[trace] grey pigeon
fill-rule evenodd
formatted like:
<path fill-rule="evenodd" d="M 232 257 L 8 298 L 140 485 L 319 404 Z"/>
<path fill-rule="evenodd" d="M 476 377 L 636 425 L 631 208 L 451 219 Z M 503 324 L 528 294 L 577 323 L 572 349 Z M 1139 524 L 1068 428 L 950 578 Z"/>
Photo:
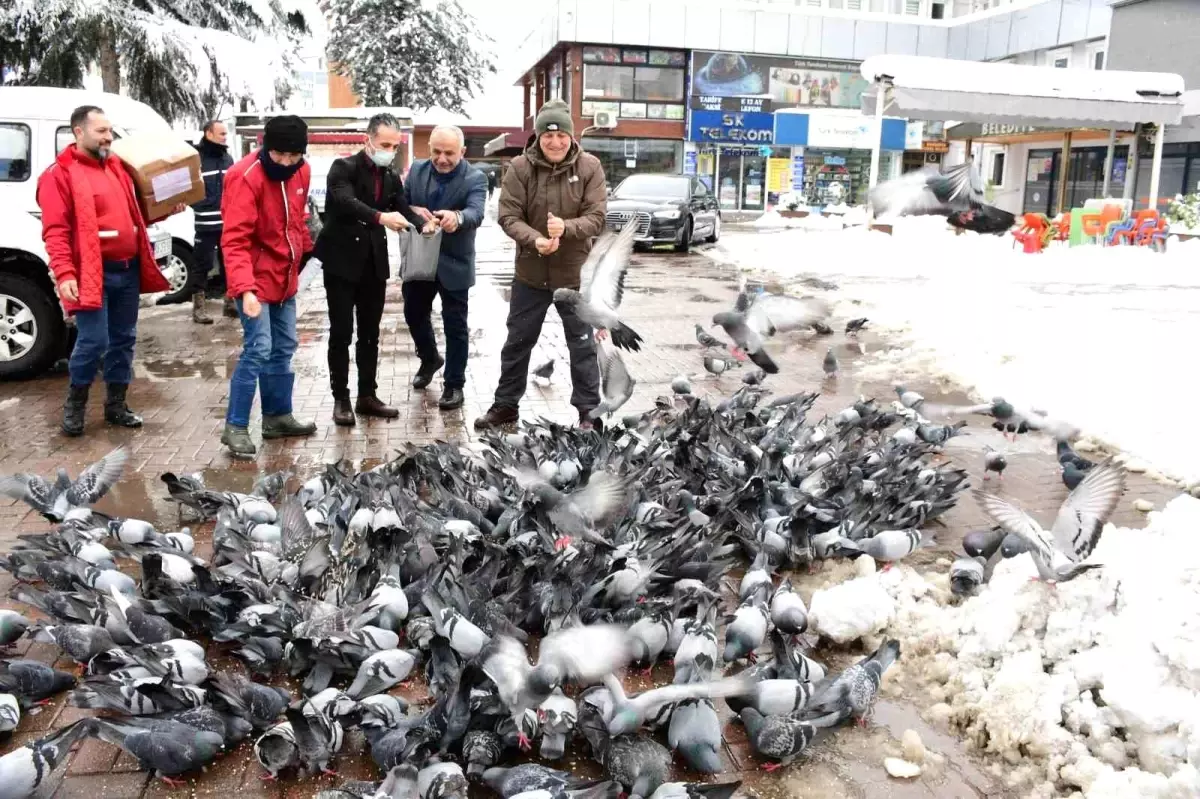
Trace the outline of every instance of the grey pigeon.
<path fill-rule="evenodd" d="M 837 374 L 839 367 L 838 360 L 832 348 L 828 348 L 822 363 L 823 370 L 827 377 L 831 377 Z"/>
<path fill-rule="evenodd" d="M 503 743 L 498 734 L 491 730 L 481 730 L 477 729 L 468 731 L 463 739 L 462 748 L 463 759 L 466 764 L 466 774 L 469 779 L 481 779 L 486 769 L 498 764 L 503 753 Z"/>
<path fill-rule="evenodd" d="M 0 646 L 8 646 L 18 641 L 33 622 L 16 611 L 5 609 L 0 609 Z"/>
<path fill-rule="evenodd" d="M 411 652 L 397 648 L 375 653 L 362 662 L 354 681 L 347 690 L 347 694 L 354 699 L 360 699 L 381 693 L 406 680 L 411 673 L 417 661 Z"/>
<path fill-rule="evenodd" d="M 583 784 L 570 773 L 535 763 L 525 763 L 510 767 L 495 767 L 487 769 L 482 776 L 483 782 L 505 799 L 535 790 L 553 790 L 557 788 L 573 788 Z"/>
<path fill-rule="evenodd" d="M 341 746 L 343 734 L 340 723 L 320 713 L 307 714 L 294 705 L 285 711 L 285 715 L 291 726 L 300 765 L 313 777 L 318 773 L 327 774 L 335 773 L 329 768 L 329 763 Z"/>
<path fill-rule="evenodd" d="M 560 689 L 556 689 L 538 708 L 542 741 L 540 753 L 543 758 L 556 761 L 564 756 L 566 746 L 574 732 L 575 725 L 577 721 L 577 708 L 575 700 L 564 695 Z"/>
<path fill-rule="evenodd" d="M 591 266 L 591 277 L 582 292 L 560 287 L 554 291 L 553 299 L 556 304 L 570 308 L 580 320 L 596 329 L 601 338 L 604 330 L 609 332 L 615 347 L 632 351 L 640 351 L 642 337 L 621 321 L 618 311 L 623 297 L 625 278 L 633 248 L 636 225 L 630 221 L 618 235 L 606 231 L 595 244 L 583 267 L 585 271 Z"/>
<path fill-rule="evenodd" d="M 770 615 L 773 626 L 785 634 L 798 635 L 807 630 L 807 610 L 801 597 L 792 589 L 791 579 L 785 579 L 775 591 L 771 599 L 770 608 Z"/>
<path fill-rule="evenodd" d="M 592 475 L 586 486 L 570 493 L 560 491 L 531 470 L 512 471 L 517 484 L 538 498 L 558 536 L 554 546 L 559 549 L 565 549 L 573 538 L 579 537 L 603 549 L 610 550 L 614 547 L 598 533 L 620 508 L 626 497 L 625 483 L 614 475 L 601 471 Z"/>
<path fill-rule="evenodd" d="M 96 655 L 114 649 L 116 645 L 108 631 L 104 628 L 91 625 L 73 624 L 64 625 L 36 626 L 29 629 L 35 631 L 35 640 L 49 640 L 54 642 L 70 657 L 78 663 L 85 664 Z"/>
<path fill-rule="evenodd" d="M 454 608 L 449 606 L 431 589 L 422 596 L 422 602 L 429 611 L 437 634 L 447 639 L 454 651 L 468 659 L 476 657 L 488 642 L 490 638 L 484 631 Z M 401 670 L 402 664 L 400 660 L 395 660 L 395 670 L 390 670 L 393 675 Z"/>
<path fill-rule="evenodd" d="M 550 380 L 554 371 L 555 363 L 555 359 L 552 358 L 545 363 L 535 367 L 532 371 L 535 383 L 539 385 L 546 386 L 550 384 Z"/>
<path fill-rule="evenodd" d="M 419 799 L 467 799 L 468 782 L 460 766 L 456 763 L 432 761 L 421 769 L 418 775 L 418 791 Z"/>
<path fill-rule="evenodd" d="M 766 679 L 754 683 L 752 691 L 741 697 L 734 697 L 726 700 L 732 710 L 739 712 L 745 707 L 752 707 L 765 716 L 793 714 L 803 709 L 811 696 L 812 684 L 794 679 Z"/>
<path fill-rule="evenodd" d="M 291 722 L 282 722 L 269 729 L 255 741 L 254 750 L 256 758 L 267 772 L 260 778 L 270 781 L 277 780 L 281 771 L 299 764 L 298 750 Z"/>
<path fill-rule="evenodd" d="M 710 774 L 721 773 L 723 766 L 719 752 L 722 742 L 721 724 L 712 702 L 706 699 L 687 699 L 675 705 L 668 729 L 668 745 L 678 752 L 689 768 L 699 773 Z"/>
<path fill-rule="evenodd" d="M 6 477 L 0 478 L 0 495 L 23 501 L 52 521 L 61 522 L 72 509 L 89 507 L 105 495 L 120 478 L 128 458 L 128 451 L 123 447 L 118 447 L 100 460 L 86 468 L 75 481 L 71 481 L 65 469 L 60 467 L 52 484 L 38 475 L 21 473 Z"/>
<path fill-rule="evenodd" d="M 679 375 L 672 380 L 671 387 L 674 394 L 684 396 L 692 395 L 692 386 L 689 377 L 685 375 Z"/>
<path fill-rule="evenodd" d="M 198 769 L 213 761 L 224 748 L 223 736 L 214 732 L 197 729 L 185 724 L 169 720 L 98 718 L 94 720 L 95 736 L 117 746 L 135 757 L 143 769 L 152 772 L 174 788 L 184 783 L 172 779 L 174 776 Z"/>
<path fill-rule="evenodd" d="M 36 660 L 19 659 L 8 661 L 0 661 L 0 690 L 13 694 L 23 703 L 34 703 L 41 702 L 75 686 L 77 681 L 74 675 L 58 670 Z"/>
<path fill-rule="evenodd" d="M 3 755 L 0 759 L 0 799 L 26 799 L 34 794 L 48 779 L 53 772 L 63 761 L 74 744 L 93 731 L 95 723 L 90 719 L 83 719 Z"/>
<path fill-rule="evenodd" d="M 619 351 L 602 346 L 599 357 L 602 387 L 602 403 L 589 412 L 589 418 L 596 419 L 606 414 L 610 416 L 627 402 L 632 396 L 637 382 L 630 374 Z"/>
<path fill-rule="evenodd" d="M 734 782 L 713 784 L 687 783 L 675 782 L 661 784 L 648 799 L 731 799 L 743 782 L 739 780 Z"/>
<path fill-rule="evenodd" d="M 900 655 L 900 643 L 893 639 L 884 641 L 874 653 L 849 667 L 836 676 L 827 677 L 814 687 L 812 696 L 802 713 L 802 718 L 818 727 L 836 725 L 855 717 L 864 726 L 871 716 L 883 674 Z"/>
<path fill-rule="evenodd" d="M 711 374 L 719 376 L 730 369 L 740 364 L 735 360 L 710 354 L 706 354 L 703 359 L 705 370 Z"/>
<path fill-rule="evenodd" d="M 736 610 L 733 619 L 726 628 L 726 641 L 723 658 L 727 664 L 743 658 L 755 659 L 754 650 L 761 646 L 765 639 L 768 627 L 768 610 L 762 599 L 751 597 Z"/>
<path fill-rule="evenodd" d="M 637 730 L 648 717 L 653 717 L 662 708 L 693 699 L 708 699 L 742 695 L 752 690 L 752 683 L 744 677 L 736 676 L 713 682 L 696 682 L 684 684 L 677 683 L 654 688 L 631 697 L 626 695 L 620 682 L 611 674 L 604 678 L 604 683 L 613 698 L 613 715 L 608 724 L 609 735 L 617 736 Z"/>
<path fill-rule="evenodd" d="M 229 675 L 218 673 L 211 680 L 215 694 L 225 701 L 233 712 L 245 719 L 258 731 L 275 725 L 288 706 L 292 699 L 288 692 L 284 689 L 253 682 L 240 675 Z"/>
<path fill-rule="evenodd" d="M 849 336 L 855 337 L 864 329 L 865 329 L 869 319 L 865 317 L 848 320 L 845 327 L 845 334 Z"/>
<path fill-rule="evenodd" d="M 983 478 L 985 481 L 990 479 L 990 475 L 994 472 L 1001 481 L 1003 478 L 1003 473 L 1007 466 L 1007 461 L 1004 453 L 995 450 L 989 446 L 985 446 L 984 463 L 985 470 Z"/>
<path fill-rule="evenodd" d="M 932 539 L 925 539 L 921 531 L 914 529 L 905 530 L 884 530 L 869 538 L 855 542 L 845 547 L 867 554 L 877 561 L 885 563 L 885 570 L 893 563 L 903 559 L 920 547 L 933 544 Z"/>
<path fill-rule="evenodd" d="M 705 330 L 698 322 L 695 326 L 695 333 L 698 343 L 705 348 L 711 348 L 722 347 L 723 343 L 717 338 Z"/>
<path fill-rule="evenodd" d="M 962 597 L 974 595 L 985 582 L 985 571 L 988 563 L 983 557 L 959 557 L 950 565 L 949 578 L 951 591 L 954 595 Z"/>
<path fill-rule="evenodd" d="M 643 735 L 629 734 L 613 737 L 609 744 L 604 765 L 608 776 L 625 787 L 628 799 L 645 799 L 668 780 L 671 768 L 671 751 L 654 740 Z"/>
<path fill-rule="evenodd" d="M 812 722 L 785 715 L 765 716 L 753 707 L 742 708 L 740 716 L 748 734 L 752 748 L 758 755 L 776 761 L 764 764 L 764 770 L 771 772 L 789 764 L 813 741 L 819 728 L 833 726 L 833 715 Z"/>
<path fill-rule="evenodd" d="M 19 724 L 21 717 L 21 710 L 17 697 L 10 693 L 0 693 L 0 733 L 6 733 L 14 731 Z"/>
<path fill-rule="evenodd" d="M 1007 532 L 1019 536 L 1028 545 L 1041 579 L 1054 582 L 1066 582 L 1099 565 L 1082 563 L 1094 549 L 1125 488 L 1125 469 L 1110 461 L 1093 469 L 1063 503 L 1050 530 L 1044 530 L 1038 522 L 1007 500 L 976 491 L 975 496 L 983 510 Z"/>
<path fill-rule="evenodd" d="M 734 343 L 733 353 L 740 358 L 741 353 L 745 353 L 755 365 L 768 374 L 776 374 L 780 370 L 765 350 L 763 336 L 748 323 L 746 315 L 735 311 L 718 312 L 713 317 L 713 323 L 722 327 Z M 706 356 L 706 369 L 708 362 L 708 356 Z"/>
<path fill-rule="evenodd" d="M 963 550 L 969 557 L 982 557 L 986 560 L 991 558 L 999 549 L 1006 535 L 1002 527 L 997 526 L 989 529 L 972 531 L 964 535 L 962 544 Z"/>

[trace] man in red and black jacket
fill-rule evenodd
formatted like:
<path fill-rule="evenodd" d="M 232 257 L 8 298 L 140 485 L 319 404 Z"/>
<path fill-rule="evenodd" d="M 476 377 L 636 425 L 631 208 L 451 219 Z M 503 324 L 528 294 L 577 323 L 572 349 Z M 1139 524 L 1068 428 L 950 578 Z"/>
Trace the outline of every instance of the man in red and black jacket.
<path fill-rule="evenodd" d="M 68 436 L 82 435 L 89 389 L 103 361 L 103 376 L 107 389 L 103 415 L 108 424 L 137 429 L 143 420 L 126 405 L 127 390 L 132 378 L 140 294 L 167 291 L 170 287 L 157 266 L 131 179 L 118 157 L 108 152 L 113 140 L 112 127 L 103 110 L 95 106 L 81 106 L 72 113 L 70 123 L 75 139 L 39 177 L 36 198 L 42 213 L 43 238 L 64 312 L 74 316 L 78 335 L 69 360 L 70 385 L 61 429 Z M 176 213 L 187 207 L 181 204 L 174 209 Z"/>
<path fill-rule="evenodd" d="M 313 434 L 316 424 L 297 421 L 292 412 L 294 376 L 290 364 L 297 345 L 296 306 L 299 272 L 314 249 L 305 217 L 311 170 L 304 158 L 307 148 L 307 124 L 297 116 L 289 115 L 270 118 L 264 129 L 263 146 L 240 160 L 226 172 L 221 208 L 224 225 L 220 245 L 226 263 L 227 295 L 235 301 L 244 330 L 243 351 L 233 372 L 225 427 L 221 439 L 234 455 L 251 456 L 257 451 L 248 433 L 249 418 L 256 392 L 261 396 L 263 439 Z"/>

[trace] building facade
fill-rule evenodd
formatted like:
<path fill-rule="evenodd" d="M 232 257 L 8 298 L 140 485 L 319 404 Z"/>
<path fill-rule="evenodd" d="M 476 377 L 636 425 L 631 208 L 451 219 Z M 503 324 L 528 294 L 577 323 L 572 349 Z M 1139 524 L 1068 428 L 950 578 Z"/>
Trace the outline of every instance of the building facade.
<path fill-rule="evenodd" d="M 692 173 L 703 176 L 728 210 L 760 210 L 783 193 L 800 193 L 809 203 L 826 203 L 838 195 L 850 203 L 864 200 L 874 125 L 861 113 L 861 96 L 867 84 L 857 70 L 863 59 L 876 54 L 895 53 L 968 60 L 1002 60 L 1067 68 L 1104 67 L 1111 0 L 808 0 L 804 2 L 700 0 L 553 0 L 523 45 L 520 62 L 527 65 L 517 82 L 524 90 L 524 139 L 532 130 L 534 116 L 544 102 L 557 97 L 570 103 L 583 146 L 602 159 L 611 183 L 637 171 Z M 884 154 L 880 174 L 884 178 L 941 161 L 950 147 L 939 123 L 888 119 L 879 133 Z M 974 141 L 971 151 L 992 176 L 1000 207 L 1021 212 L 1037 138 L 1010 143 L 1001 137 Z M 1052 181 L 1062 167 L 1052 155 L 1045 166 Z"/>

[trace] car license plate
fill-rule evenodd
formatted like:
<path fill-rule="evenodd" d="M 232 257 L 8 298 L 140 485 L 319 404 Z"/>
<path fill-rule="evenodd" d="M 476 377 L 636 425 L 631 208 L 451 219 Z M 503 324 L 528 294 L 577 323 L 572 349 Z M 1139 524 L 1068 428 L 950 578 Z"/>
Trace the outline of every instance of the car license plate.
<path fill-rule="evenodd" d="M 161 238 L 155 239 L 153 243 L 154 251 L 154 256 L 156 260 L 164 258 L 170 255 L 172 251 L 172 241 L 170 237 Z"/>

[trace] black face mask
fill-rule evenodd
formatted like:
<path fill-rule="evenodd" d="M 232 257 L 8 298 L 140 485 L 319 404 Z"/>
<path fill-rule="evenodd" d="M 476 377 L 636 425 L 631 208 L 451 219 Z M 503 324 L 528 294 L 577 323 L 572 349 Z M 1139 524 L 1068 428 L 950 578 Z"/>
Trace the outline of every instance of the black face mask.
<path fill-rule="evenodd" d="M 268 152 L 265 148 L 260 150 L 260 154 L 259 159 L 266 175 L 269 180 L 280 182 L 286 181 L 300 169 L 304 162 L 303 159 L 291 165 L 284 165 L 278 164 L 270 158 Z"/>

